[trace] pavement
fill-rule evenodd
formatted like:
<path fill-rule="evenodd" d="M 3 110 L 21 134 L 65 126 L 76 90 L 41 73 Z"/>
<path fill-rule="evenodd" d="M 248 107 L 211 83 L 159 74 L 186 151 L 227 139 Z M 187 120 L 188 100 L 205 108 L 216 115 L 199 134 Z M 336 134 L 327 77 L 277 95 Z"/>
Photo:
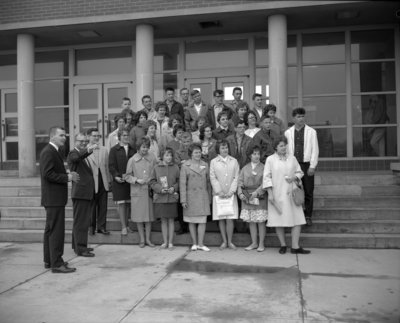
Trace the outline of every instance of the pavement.
<path fill-rule="evenodd" d="M 71 274 L 54 274 L 44 268 L 42 260 L 42 245 L 37 243 L 0 243 L 0 323 L 67 323 L 94 322 L 98 323 L 169 322 L 277 322 L 282 323 L 289 322 L 400 322 L 400 250 L 330 249 L 311 249 L 311 255 L 278 254 L 278 248 L 268 248 L 263 252 L 236 250 L 220 250 L 211 247 L 211 252 L 189 251 L 187 247 L 177 247 L 172 251 L 146 247 L 142 249 L 135 245 L 93 245 L 96 258 L 77 257 L 66 243 L 64 257 L 77 271 Z"/>

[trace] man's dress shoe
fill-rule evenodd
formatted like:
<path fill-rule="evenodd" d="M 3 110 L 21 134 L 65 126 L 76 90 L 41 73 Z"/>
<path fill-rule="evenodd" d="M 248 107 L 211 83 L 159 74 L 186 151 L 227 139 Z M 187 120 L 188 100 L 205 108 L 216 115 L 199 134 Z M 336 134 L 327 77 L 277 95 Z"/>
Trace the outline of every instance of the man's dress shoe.
<path fill-rule="evenodd" d="M 44 268 L 46 269 L 50 269 L 51 267 L 52 266 L 48 263 L 44 263 Z M 64 262 L 63 266 L 64 264 L 64 266 L 68 266 L 68 262 Z"/>
<path fill-rule="evenodd" d="M 85 251 L 78 253 L 78 256 L 87 257 L 93 257 L 96 255 L 93 253 L 88 251 Z"/>
<path fill-rule="evenodd" d="M 96 231 L 98 232 L 96 233 L 104 234 L 105 235 L 109 235 L 110 233 L 111 232 L 104 229 L 100 229 Z"/>
<path fill-rule="evenodd" d="M 62 266 L 56 268 L 52 268 L 52 273 L 71 273 L 76 271 L 76 268 L 71 268 L 67 266 L 63 265 L 60 265 Z"/>

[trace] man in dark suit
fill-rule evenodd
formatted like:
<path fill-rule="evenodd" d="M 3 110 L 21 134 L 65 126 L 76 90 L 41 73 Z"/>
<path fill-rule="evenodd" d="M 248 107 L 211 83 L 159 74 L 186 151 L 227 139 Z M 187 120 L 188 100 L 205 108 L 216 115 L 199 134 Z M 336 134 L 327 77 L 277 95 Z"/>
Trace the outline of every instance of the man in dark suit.
<path fill-rule="evenodd" d="M 52 273 L 72 273 L 77 269 L 69 267 L 62 257 L 64 250 L 65 224 L 65 207 L 68 197 L 68 181 L 79 182 L 79 175 L 75 172 L 71 172 L 67 174 L 61 154 L 59 152 L 59 148 L 65 145 L 66 138 L 66 134 L 64 129 L 60 127 L 52 127 L 50 130 L 50 140 L 49 144 L 45 146 L 40 155 L 41 191 L 41 205 L 46 209 L 46 222 L 44 234 L 44 258 L 45 268 L 52 268 Z"/>
<path fill-rule="evenodd" d="M 72 188 L 71 195 L 73 203 L 73 220 L 72 243 L 72 247 L 78 256 L 89 257 L 94 257 L 93 249 L 87 247 L 88 239 L 88 231 L 94 204 L 94 182 L 92 170 L 86 157 L 93 153 L 94 145 L 87 145 L 87 138 L 83 133 L 78 133 L 75 137 L 75 148 L 69 153 L 67 161 L 71 171 L 76 171 L 80 177 L 80 182 L 72 184 Z"/>

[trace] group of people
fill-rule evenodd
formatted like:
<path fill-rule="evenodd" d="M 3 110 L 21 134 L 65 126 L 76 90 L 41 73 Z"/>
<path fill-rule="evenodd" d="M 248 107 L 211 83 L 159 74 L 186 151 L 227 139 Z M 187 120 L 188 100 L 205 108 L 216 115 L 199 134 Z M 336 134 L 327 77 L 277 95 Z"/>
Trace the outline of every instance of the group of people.
<path fill-rule="evenodd" d="M 78 133 L 75 137 L 75 149 L 68 155 L 69 175 L 63 169 L 46 166 L 46 161 L 54 159 L 55 150 L 65 142 L 65 131 L 55 126 L 50 132 L 50 143 L 41 153 L 42 202 L 47 214 L 45 236 L 44 261 L 55 272 L 73 272 L 62 260 L 62 253 L 54 253 L 49 238 L 46 245 L 46 234 L 51 236 L 54 228 L 50 213 L 55 211 L 48 201 L 55 192 L 46 192 L 54 186 L 66 191 L 67 180 L 72 181 L 72 196 L 74 213 L 73 236 L 73 248 L 78 256 L 94 256 L 87 244 L 87 233 L 89 228 L 95 232 L 95 228 L 85 215 L 93 213 L 99 186 L 104 187 L 107 180 L 111 183 L 113 199 L 117 206 L 122 228 L 121 234 L 126 235 L 132 231 L 128 223 L 128 219 L 137 224 L 140 247 L 155 247 L 151 240 L 151 224 L 156 219 L 160 219 L 163 241 L 161 248 L 170 249 L 174 248 L 175 219 L 179 219 L 182 226 L 187 223 L 192 241 L 191 250 L 211 250 L 203 243 L 208 216 L 218 223 L 222 241 L 219 249 L 236 249 L 233 240 L 235 220 L 240 219 L 248 224 L 252 243 L 244 249 L 263 252 L 266 227 L 275 227 L 281 246 L 278 253 L 286 254 L 285 227 L 291 227 L 291 252 L 298 254 L 310 253 L 298 245 L 302 224 L 312 225 L 314 175 L 318 160 L 318 145 L 316 131 L 305 124 L 305 109 L 297 108 L 292 113 L 294 125 L 287 129 L 276 115 L 277 107 L 271 104 L 263 106 L 263 97 L 257 93 L 253 95 L 253 109 L 242 98 L 242 88 L 233 88 L 234 101 L 224 105 L 224 91 L 214 90 L 214 105 L 208 105 L 201 98 L 201 93 L 197 90 L 190 91 L 185 88 L 181 90 L 182 104 L 174 99 L 174 89 L 166 88 L 166 101 L 159 102 L 153 107 L 151 96 L 145 95 L 142 99 L 143 109 L 133 113 L 128 97 L 123 99 L 121 114 L 115 117 L 116 130 L 108 136 L 106 148 L 101 146 L 92 137 L 98 138 L 98 129 L 90 129 L 86 134 Z M 302 181 L 306 200 L 303 206 L 295 204 L 292 197 L 293 187 Z M 57 205 L 60 219 L 64 217 L 64 205 Z M 98 225 L 97 232 L 105 234 L 109 233 L 104 226 Z M 61 246 L 57 245 L 54 250 L 62 251 Z"/>

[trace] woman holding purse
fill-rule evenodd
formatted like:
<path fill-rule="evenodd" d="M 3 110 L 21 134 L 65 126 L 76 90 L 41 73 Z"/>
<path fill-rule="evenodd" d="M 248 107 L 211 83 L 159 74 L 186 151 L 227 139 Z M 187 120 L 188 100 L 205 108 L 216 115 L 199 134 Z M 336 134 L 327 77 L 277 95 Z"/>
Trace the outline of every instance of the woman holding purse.
<path fill-rule="evenodd" d="M 275 227 L 281 246 L 278 253 L 285 254 L 287 250 L 285 239 L 285 227 L 290 227 L 292 240 L 291 251 L 292 254 L 309 254 L 311 251 L 303 249 L 299 245 L 299 241 L 301 229 L 301 225 L 306 223 L 302 206 L 295 203 L 292 196 L 293 188 L 303 175 L 301 168 L 295 157 L 287 154 L 287 137 L 281 136 L 274 141 L 273 146 L 275 153 L 267 158 L 264 170 L 263 179 L 263 188 L 268 190 L 268 227 Z"/>
<path fill-rule="evenodd" d="M 239 165 L 236 159 L 229 155 L 229 146 L 227 141 L 224 139 L 216 143 L 216 151 L 220 154 L 212 160 L 210 166 L 210 179 L 213 190 L 213 220 L 218 220 L 221 236 L 223 241 L 220 247 L 221 250 L 228 247 L 236 251 L 236 247 L 232 242 L 234 226 L 234 220 L 238 218 L 238 204 L 236 194 L 238 184 L 239 170 Z"/>
<path fill-rule="evenodd" d="M 264 244 L 266 229 L 265 224 L 268 216 L 267 207 L 267 200 L 265 192 L 263 188 L 263 177 L 264 165 L 260 161 L 260 147 L 254 145 L 249 152 L 251 155 L 251 162 L 243 167 L 240 173 L 238 183 L 238 195 L 242 202 L 240 218 L 245 222 L 249 223 L 250 232 L 252 243 L 244 250 L 249 251 L 255 249 L 259 252 L 263 252 L 265 248 Z M 259 241 L 257 244 L 257 229 L 258 228 Z"/>

